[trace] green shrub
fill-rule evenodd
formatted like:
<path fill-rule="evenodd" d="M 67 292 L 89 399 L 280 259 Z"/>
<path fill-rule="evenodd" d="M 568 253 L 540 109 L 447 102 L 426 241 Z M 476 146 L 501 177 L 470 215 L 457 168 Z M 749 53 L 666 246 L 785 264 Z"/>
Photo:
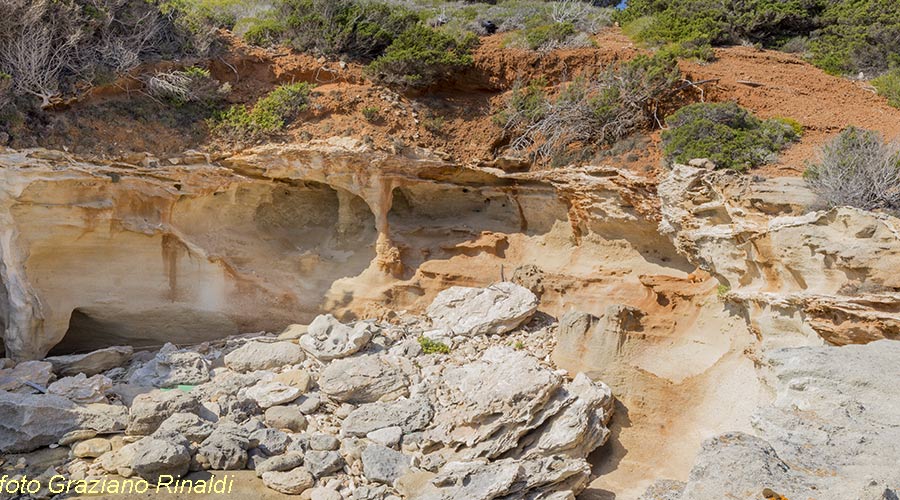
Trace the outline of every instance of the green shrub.
<path fill-rule="evenodd" d="M 811 189 L 817 194 L 820 204 L 827 208 L 846 205 L 868 210 L 884 209 L 896 213 L 900 210 L 900 145 L 896 142 L 886 143 L 877 132 L 850 127 L 846 129 L 822 149 L 818 162 L 808 167 L 804 176 Z"/>
<path fill-rule="evenodd" d="M 424 336 L 420 336 L 417 340 L 425 354 L 450 354 L 450 349 L 447 345 L 437 341 L 428 338 Z"/>
<path fill-rule="evenodd" d="M 291 45 L 300 51 L 310 51 L 327 55 L 341 55 L 368 60 L 378 56 L 402 33 L 417 23 L 419 19 L 415 13 L 400 5 L 368 0 L 284 0 L 277 17 L 284 20 L 285 36 Z"/>
<path fill-rule="evenodd" d="M 287 124 L 308 106 L 311 85 L 303 82 L 280 86 L 256 102 L 251 110 L 242 105 L 234 105 L 219 114 L 210 121 L 211 132 L 218 137 L 235 142 L 250 142 L 262 139 L 283 130 Z"/>
<path fill-rule="evenodd" d="M 565 22 L 561 23 L 555 23 L 528 28 L 524 32 L 524 37 L 527 47 L 533 50 L 539 49 L 555 43 L 559 43 L 564 41 L 577 32 L 574 26 L 571 22 Z"/>
<path fill-rule="evenodd" d="M 477 37 L 469 33 L 459 39 L 444 32 L 419 24 L 405 31 L 390 44 L 384 54 L 368 65 L 368 71 L 378 82 L 413 87 L 427 87 L 449 76 L 454 72 L 473 63 L 472 50 L 477 43 Z"/>
<path fill-rule="evenodd" d="M 877 89 L 878 93 L 886 98 L 891 106 L 900 108 L 900 68 L 898 68 L 886 73 L 871 81 L 872 85 Z"/>
<path fill-rule="evenodd" d="M 380 109 L 376 107 L 367 107 L 362 110 L 363 117 L 369 122 L 374 123 L 382 119 L 381 118 Z"/>
<path fill-rule="evenodd" d="M 638 40 L 652 43 L 677 42 L 705 37 L 714 45 L 749 43 L 809 55 L 813 63 L 834 74 L 879 73 L 900 63 L 900 3 L 893 0 L 736 0 L 725 2 L 718 0 L 629 0 L 627 8 L 615 16 L 628 35 Z"/>
<path fill-rule="evenodd" d="M 795 121 L 776 118 L 762 121 L 743 107 L 730 103 L 698 103 L 681 108 L 666 120 L 668 127 L 662 134 L 664 152 L 670 160 L 683 163 L 695 158 L 706 158 L 712 160 L 718 167 L 742 170 L 764 164 L 772 160 L 777 152 L 799 138 L 801 126 Z"/>
<path fill-rule="evenodd" d="M 246 42 L 255 45 L 266 47 L 277 44 L 285 38 L 285 33 L 287 28 L 284 23 L 277 19 L 259 18 L 256 18 L 246 21 L 247 27 L 244 31 L 243 38 Z"/>

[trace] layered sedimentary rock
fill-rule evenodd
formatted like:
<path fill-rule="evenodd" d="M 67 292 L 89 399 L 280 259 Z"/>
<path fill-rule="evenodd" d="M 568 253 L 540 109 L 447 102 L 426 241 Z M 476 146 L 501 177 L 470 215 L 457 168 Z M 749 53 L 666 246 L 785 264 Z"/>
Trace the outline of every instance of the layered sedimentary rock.
<path fill-rule="evenodd" d="M 708 171 L 702 168 L 676 165 L 659 187 L 663 218 L 660 231 L 670 235 L 681 253 L 720 280 L 729 297 L 743 307 L 751 328 L 770 345 L 794 345 L 818 341 L 819 337 L 832 344 L 862 343 L 883 338 L 897 338 L 900 332 L 900 220 L 889 215 L 845 207 L 810 212 L 816 200 L 799 179 L 758 180 L 731 172 Z"/>

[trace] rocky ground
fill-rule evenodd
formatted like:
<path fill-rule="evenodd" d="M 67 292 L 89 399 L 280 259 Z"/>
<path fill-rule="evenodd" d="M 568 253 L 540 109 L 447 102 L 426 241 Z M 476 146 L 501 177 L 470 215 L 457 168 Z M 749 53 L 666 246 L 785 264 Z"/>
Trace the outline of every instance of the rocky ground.
<path fill-rule="evenodd" d="M 557 369 L 551 360 L 558 352 L 557 332 L 567 338 L 596 320 L 587 315 L 568 314 L 559 325 L 536 312 L 540 300 L 529 290 L 507 281 L 482 288 L 452 287 L 438 295 L 424 316 L 401 315 L 393 324 L 365 320 L 343 325 L 330 315 L 319 316 L 309 325 L 293 325 L 280 334 L 251 334 L 181 348 L 169 343 L 159 350 L 134 352 L 130 347 L 112 347 L 88 353 L 15 363 L 4 358 L 0 372 L 0 448 L 8 452 L 1 467 L 14 481 L 24 477 L 45 482 L 57 474 L 71 480 L 140 477 L 153 484 L 168 475 L 193 479 L 231 473 L 241 478 L 241 488 L 251 484 L 244 471 L 252 471 L 271 491 L 311 499 L 571 499 L 583 491 L 593 476 L 587 456 L 607 442 L 614 404 L 610 388 L 584 374 Z M 753 417 L 756 436 L 736 431 L 707 439 L 686 482 L 661 478 L 646 491 L 642 500 L 733 498 L 846 499 L 896 499 L 900 411 L 896 387 L 900 342 L 883 340 L 864 345 L 772 349 L 760 362 L 771 375 L 776 398 Z M 624 310 L 617 321 L 598 322 L 610 335 L 628 321 Z M 54 495 L 44 490 L 24 498 L 48 498 Z"/>
<path fill-rule="evenodd" d="M 167 343 L 161 350 L 134 352 L 128 347 L 113 347 L 81 355 L 60 356 L 15 364 L 6 359 L 0 377 L 0 407 L 7 418 L 0 422 L 0 448 L 12 453 L 4 458 L 3 470 L 12 476 L 46 480 L 58 473 L 72 479 L 138 476 L 154 484 L 163 475 L 184 476 L 197 471 L 255 471 L 267 488 L 308 498 L 390 499 L 570 498 L 586 487 L 591 469 L 585 458 L 608 439 L 614 399 L 608 387 L 585 376 L 554 369 L 549 359 L 554 344 L 550 327 L 534 316 L 539 300 L 527 289 L 505 281 L 483 289 L 455 287 L 440 293 L 424 317 L 403 317 L 395 325 L 364 321 L 345 326 L 329 315 L 318 316 L 309 326 L 294 325 L 279 335 L 254 334 L 182 348 Z"/>

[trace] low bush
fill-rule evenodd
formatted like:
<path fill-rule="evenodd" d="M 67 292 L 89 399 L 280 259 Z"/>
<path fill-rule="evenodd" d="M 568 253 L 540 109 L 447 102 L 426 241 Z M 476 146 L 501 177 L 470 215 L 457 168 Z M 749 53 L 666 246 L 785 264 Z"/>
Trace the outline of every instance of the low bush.
<path fill-rule="evenodd" d="M 900 68 L 896 68 L 872 80 L 871 82 L 878 92 L 878 94 L 885 97 L 890 105 L 895 107 L 900 108 Z"/>
<path fill-rule="evenodd" d="M 216 136 L 227 141 L 239 143 L 248 143 L 263 139 L 283 130 L 290 121 L 307 108 L 312 86 L 303 82 L 294 84 L 282 85 L 257 101 L 251 110 L 242 105 L 234 105 L 212 118 L 209 123 L 211 132 Z"/>
<path fill-rule="evenodd" d="M 367 69 L 370 75 L 379 82 L 410 87 L 427 87 L 447 77 L 456 71 L 473 63 L 472 50 L 477 43 L 477 37 L 471 34 L 458 38 L 442 31 L 419 24 L 405 31 L 388 46 L 383 55 L 371 63 Z"/>
<path fill-rule="evenodd" d="M 205 105 L 212 105 L 224 98 L 231 90 L 230 83 L 223 84 L 211 77 L 209 70 L 193 66 L 180 70 L 158 73 L 147 80 L 147 89 L 152 96 L 162 99 L 176 106 L 181 106 L 188 103 L 199 103 Z"/>
<path fill-rule="evenodd" d="M 643 42 L 679 42 L 705 36 L 714 46 L 746 43 L 803 54 L 818 66 L 834 74 L 880 73 L 900 62 L 900 2 L 891 0 L 628 0 L 628 7 L 614 16 L 629 35 Z"/>
<path fill-rule="evenodd" d="M 778 118 L 766 120 L 759 119 L 750 112 L 734 103 L 697 103 L 682 108 L 666 119 L 667 129 L 662 133 L 663 149 L 669 160 L 683 163 L 695 158 L 708 158 L 719 167 L 743 170 L 764 164 L 773 160 L 777 153 L 800 136 L 802 128 L 796 121 Z"/>
<path fill-rule="evenodd" d="M 424 336 L 420 336 L 417 340 L 421 347 L 424 354 L 448 354 L 451 352 L 449 346 L 443 343 L 428 338 Z"/>
<path fill-rule="evenodd" d="M 843 206 L 851 206 L 867 210 L 883 209 L 895 213 L 900 212 L 900 144 L 894 142 L 886 143 L 877 132 L 850 127 L 842 132 L 822 149 L 818 162 L 808 167 L 804 176 L 811 189 L 816 193 L 821 204 L 826 207 Z"/>
<path fill-rule="evenodd" d="M 681 78 L 675 59 L 669 56 L 642 56 L 628 62 L 609 66 L 592 77 L 581 77 L 562 85 L 556 95 L 551 97 L 542 88 L 541 81 L 525 86 L 517 83 L 507 102 L 506 109 L 496 116 L 511 139 L 510 148 L 515 151 L 532 151 L 538 160 L 547 160 L 563 153 L 571 146 L 588 147 L 607 146 L 637 131 L 653 128 L 657 123 L 656 117 L 660 104 L 671 98 Z"/>
<path fill-rule="evenodd" d="M 284 37 L 288 43 L 298 50 L 333 56 L 344 55 L 354 58 L 370 60 L 378 56 L 402 33 L 419 22 L 419 17 L 411 10 L 401 5 L 369 0 L 284 0 L 275 16 L 284 22 Z"/>

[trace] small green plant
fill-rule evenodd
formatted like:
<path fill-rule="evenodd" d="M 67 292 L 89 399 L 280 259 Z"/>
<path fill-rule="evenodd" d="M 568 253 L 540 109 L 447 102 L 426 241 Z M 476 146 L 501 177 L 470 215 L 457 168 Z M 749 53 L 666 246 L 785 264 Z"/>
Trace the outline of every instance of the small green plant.
<path fill-rule="evenodd" d="M 724 298 L 730 291 L 731 290 L 730 286 L 724 284 L 720 284 L 718 285 L 717 286 L 717 296 L 721 298 Z"/>
<path fill-rule="evenodd" d="M 900 108 L 900 68 L 896 68 L 872 80 L 871 82 L 881 96 L 885 97 L 890 105 L 894 107 Z"/>
<path fill-rule="evenodd" d="M 381 119 L 380 109 L 376 107 L 365 107 L 362 111 L 363 115 L 367 122 L 374 123 L 380 121 Z"/>
<path fill-rule="evenodd" d="M 439 134 L 443 132 L 445 124 L 445 119 L 443 116 L 435 115 L 430 115 L 425 117 L 422 122 L 425 129 L 434 134 Z"/>
<path fill-rule="evenodd" d="M 513 348 L 516 350 L 521 350 L 525 348 L 525 344 L 521 341 L 517 341 L 513 344 Z"/>
<path fill-rule="evenodd" d="M 231 106 L 210 121 L 210 128 L 213 134 L 225 139 L 237 142 L 248 142 L 258 140 L 280 131 L 301 112 L 307 108 L 311 89 L 311 85 L 304 82 L 292 84 L 281 85 L 261 99 L 250 109 L 242 105 Z"/>
<path fill-rule="evenodd" d="M 525 43 L 529 49 L 534 50 L 552 48 L 553 46 L 561 43 L 577 33 L 574 25 L 570 22 L 562 22 L 532 27 L 525 30 L 523 34 Z"/>
<path fill-rule="evenodd" d="M 417 340 L 425 354 L 450 354 L 450 349 L 447 345 L 437 341 L 428 338 L 424 336 L 420 336 Z"/>
<path fill-rule="evenodd" d="M 477 36 L 469 33 L 458 38 L 444 32 L 419 24 L 405 31 L 388 46 L 383 55 L 371 63 L 366 70 L 379 82 L 410 87 L 426 87 L 434 84 L 461 69 L 473 63 L 472 50 L 478 42 Z"/>
<path fill-rule="evenodd" d="M 773 160 L 777 153 L 800 136 L 801 127 L 796 121 L 778 118 L 766 120 L 759 119 L 750 112 L 734 103 L 698 103 L 683 107 L 665 121 L 669 127 L 662 135 L 664 153 L 672 161 L 683 163 L 695 158 L 708 158 L 720 167 L 741 170 L 758 166 Z"/>

